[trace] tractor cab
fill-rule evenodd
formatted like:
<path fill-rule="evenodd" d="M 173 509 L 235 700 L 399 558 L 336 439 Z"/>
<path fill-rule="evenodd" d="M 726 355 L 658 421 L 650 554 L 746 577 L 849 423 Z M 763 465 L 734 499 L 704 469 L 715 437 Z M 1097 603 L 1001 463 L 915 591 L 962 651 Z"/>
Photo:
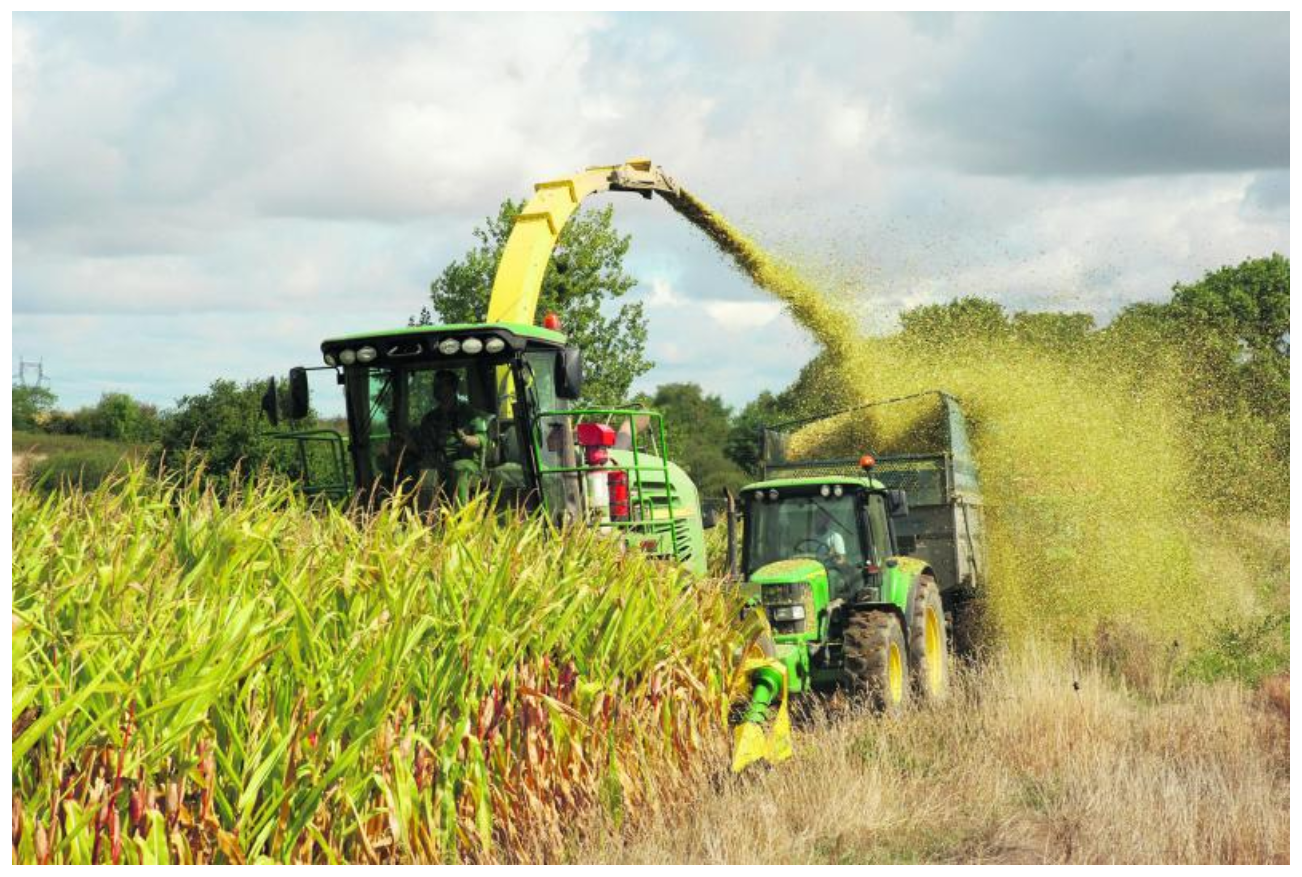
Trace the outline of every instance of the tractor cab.
<path fill-rule="evenodd" d="M 745 487 L 741 495 L 741 509 L 744 522 L 741 569 L 745 589 L 763 604 L 778 641 L 788 638 L 815 641 L 825 637 L 836 606 L 878 600 L 883 565 L 893 552 L 889 521 L 891 502 L 902 503 L 903 497 L 892 497 L 880 483 L 870 478 L 774 479 Z"/>
<path fill-rule="evenodd" d="M 554 328 L 500 322 L 494 323 L 412 327 L 327 340 L 322 343 L 323 370 L 333 370 L 344 395 L 347 431 L 318 429 L 274 433 L 277 438 L 298 442 L 305 491 L 343 498 L 385 496 L 400 490 L 425 507 L 482 492 L 500 506 L 544 510 L 558 523 L 582 521 L 622 535 L 630 545 L 704 572 L 705 557 L 699 498 L 687 474 L 665 458 L 665 431 L 656 412 L 579 406 L 583 377 L 581 354 Z M 290 422 L 308 412 L 305 368 L 290 372 Z M 277 400 L 273 382 L 263 406 L 275 422 Z"/>
<path fill-rule="evenodd" d="M 546 328 L 500 324 L 414 327 L 392 333 L 327 340 L 320 346 L 326 365 L 337 369 L 345 396 L 354 486 L 359 490 L 392 489 L 399 484 L 420 482 L 422 491 L 454 494 L 453 478 L 470 479 L 508 503 L 533 505 L 550 493 L 548 506 L 566 507 L 565 479 L 537 479 L 538 465 L 559 462 L 577 453 L 560 417 L 582 390 L 582 367 L 577 351 L 566 347 L 564 335 Z M 556 436 L 540 448 L 532 447 L 535 428 Z"/>

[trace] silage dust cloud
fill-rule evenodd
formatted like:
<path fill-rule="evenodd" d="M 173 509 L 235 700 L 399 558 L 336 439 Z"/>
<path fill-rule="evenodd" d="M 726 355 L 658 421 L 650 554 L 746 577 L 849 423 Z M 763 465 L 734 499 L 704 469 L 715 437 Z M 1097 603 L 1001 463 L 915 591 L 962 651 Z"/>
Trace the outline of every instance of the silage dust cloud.
<path fill-rule="evenodd" d="M 1189 640 L 1251 599 L 1251 589 L 1227 580 L 1207 558 L 1226 555 L 1226 545 L 1213 545 L 1215 526 L 1195 509 L 1200 461 L 1186 438 L 1193 423 L 1181 398 L 1182 377 L 1151 350 L 1050 351 L 1011 339 L 970 338 L 940 348 L 905 340 L 904 336 L 870 337 L 857 330 L 857 320 L 808 275 L 770 255 L 694 196 L 684 192 L 673 202 L 676 209 L 705 232 L 756 284 L 784 302 L 796 320 L 810 331 L 825 350 L 799 380 L 814 412 L 937 389 L 956 395 L 969 419 L 984 495 L 991 577 L 985 599 L 995 632 L 1011 643 L 1030 638 L 1067 643 L 1090 639 L 1104 623 L 1148 637 Z M 794 452 L 812 456 L 915 449 L 931 440 L 926 404 L 888 406 L 809 427 L 793 439 Z"/>

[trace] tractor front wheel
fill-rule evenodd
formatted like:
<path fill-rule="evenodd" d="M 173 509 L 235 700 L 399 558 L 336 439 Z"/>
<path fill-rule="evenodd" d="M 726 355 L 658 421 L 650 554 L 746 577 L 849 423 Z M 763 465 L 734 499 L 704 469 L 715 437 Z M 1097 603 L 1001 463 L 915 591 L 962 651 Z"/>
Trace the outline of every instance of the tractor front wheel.
<path fill-rule="evenodd" d="M 947 691 L 949 679 L 948 641 L 944 609 L 937 585 L 933 578 L 923 575 L 919 582 L 909 622 L 909 655 L 915 689 L 925 701 L 935 702 L 943 699 Z"/>
<path fill-rule="evenodd" d="M 908 698 L 908 656 L 904 633 L 897 617 L 889 612 L 867 611 L 854 614 L 849 620 L 844 632 L 845 669 L 848 686 L 853 694 L 870 698 L 873 705 L 889 714 L 896 714 L 902 710 Z"/>

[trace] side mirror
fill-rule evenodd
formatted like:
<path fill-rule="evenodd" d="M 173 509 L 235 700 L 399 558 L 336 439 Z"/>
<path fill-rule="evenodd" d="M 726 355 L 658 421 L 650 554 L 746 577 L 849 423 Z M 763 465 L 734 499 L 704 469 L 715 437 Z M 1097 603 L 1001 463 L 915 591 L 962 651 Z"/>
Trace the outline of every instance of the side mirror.
<path fill-rule="evenodd" d="M 715 527 L 718 523 L 718 516 L 717 509 L 713 506 L 707 506 L 702 509 L 702 524 L 703 528 L 708 529 Z"/>
<path fill-rule="evenodd" d="M 889 511 L 891 517 L 906 517 L 909 513 L 909 509 L 906 490 L 901 489 L 888 489 L 886 492 Z"/>
<path fill-rule="evenodd" d="M 267 388 L 262 397 L 260 405 L 262 411 L 273 426 L 279 426 L 279 414 L 277 390 L 275 377 L 268 378 Z"/>
<path fill-rule="evenodd" d="M 576 400 L 580 398 L 583 382 L 583 370 L 581 353 L 577 348 L 566 347 L 561 350 L 556 362 L 556 393 L 559 398 L 570 400 Z"/>
<path fill-rule="evenodd" d="M 290 396 L 289 403 L 288 420 L 300 420 L 306 418 L 309 412 L 309 391 L 306 367 L 295 367 L 290 370 L 289 375 Z"/>

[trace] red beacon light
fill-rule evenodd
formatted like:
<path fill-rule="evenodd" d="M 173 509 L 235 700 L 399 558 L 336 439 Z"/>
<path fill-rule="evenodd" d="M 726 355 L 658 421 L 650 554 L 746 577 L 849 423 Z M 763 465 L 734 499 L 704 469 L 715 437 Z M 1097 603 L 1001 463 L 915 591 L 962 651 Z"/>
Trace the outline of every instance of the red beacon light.
<path fill-rule="evenodd" d="M 870 454 L 864 454 L 859 461 L 859 467 L 865 471 L 871 470 L 876 464 L 875 458 Z"/>
<path fill-rule="evenodd" d="M 543 323 L 543 327 L 549 330 L 556 331 L 561 331 L 561 322 L 559 316 L 553 312 L 549 312 L 544 316 Z"/>
<path fill-rule="evenodd" d="M 577 443 L 586 450 L 587 464 L 592 465 L 604 465 L 608 458 L 607 448 L 613 447 L 615 440 L 615 432 L 609 425 L 594 423 L 584 423 L 577 426 Z"/>

